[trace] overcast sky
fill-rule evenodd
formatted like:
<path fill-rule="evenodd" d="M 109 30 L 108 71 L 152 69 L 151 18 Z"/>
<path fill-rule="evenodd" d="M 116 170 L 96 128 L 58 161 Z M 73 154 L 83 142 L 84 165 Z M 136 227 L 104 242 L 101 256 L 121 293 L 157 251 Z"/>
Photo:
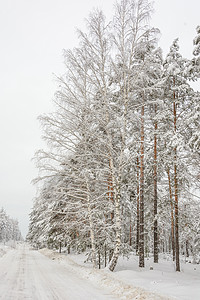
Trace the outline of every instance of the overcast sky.
<path fill-rule="evenodd" d="M 12 217 L 18 219 L 22 235 L 26 235 L 28 228 L 28 218 L 32 205 L 32 201 L 35 195 L 35 187 L 31 185 L 31 180 L 37 176 L 37 171 L 31 159 L 37 149 L 42 148 L 41 137 L 41 129 L 36 116 L 52 111 L 52 100 L 56 87 L 53 73 L 59 75 L 64 72 L 62 50 L 75 47 L 77 43 L 75 28 L 83 28 L 84 20 L 93 7 L 101 7 L 107 16 L 111 16 L 114 1 L 109 0 L 11 0 L 0 0 L 0 83 L 0 138 L 1 142 L 0 153 L 0 207 L 4 207 L 7 213 Z M 196 26 L 200 24 L 200 0 L 185 1 L 181 0 L 154 0 L 154 14 L 152 18 L 152 24 L 161 30 L 161 37 L 160 44 L 166 54 L 173 40 L 179 36 L 182 55 L 190 58 L 193 47 L 192 41 L 196 34 Z"/>

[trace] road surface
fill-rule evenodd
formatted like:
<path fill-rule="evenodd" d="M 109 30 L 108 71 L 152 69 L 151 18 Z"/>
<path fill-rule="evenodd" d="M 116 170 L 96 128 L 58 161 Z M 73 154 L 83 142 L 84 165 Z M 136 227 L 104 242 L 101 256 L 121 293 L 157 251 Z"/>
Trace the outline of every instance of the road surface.
<path fill-rule="evenodd" d="M 26 299 L 39 300 L 97 300 L 117 299 L 109 293 L 110 292 L 93 285 L 88 281 L 80 277 L 68 269 L 67 266 L 60 265 L 57 261 L 53 261 L 35 250 L 30 250 L 27 245 L 20 245 L 18 248 L 10 251 L 0 259 L 0 299 L 5 300 L 22 300 Z"/>

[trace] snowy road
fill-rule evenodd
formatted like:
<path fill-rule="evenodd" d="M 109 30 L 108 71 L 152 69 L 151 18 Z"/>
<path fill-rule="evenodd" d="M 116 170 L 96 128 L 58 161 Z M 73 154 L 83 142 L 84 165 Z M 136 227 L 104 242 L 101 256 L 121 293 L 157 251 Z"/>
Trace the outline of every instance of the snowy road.
<path fill-rule="evenodd" d="M 0 299 L 5 300 L 22 300 L 26 299 L 41 300 L 95 300 L 117 299 L 106 291 L 101 289 L 96 286 L 92 286 L 91 283 L 84 279 L 78 277 L 64 266 L 55 261 L 53 261 L 38 252 L 39 251 L 29 250 L 29 246 L 21 245 L 16 250 L 12 250 L 0 259 Z"/>

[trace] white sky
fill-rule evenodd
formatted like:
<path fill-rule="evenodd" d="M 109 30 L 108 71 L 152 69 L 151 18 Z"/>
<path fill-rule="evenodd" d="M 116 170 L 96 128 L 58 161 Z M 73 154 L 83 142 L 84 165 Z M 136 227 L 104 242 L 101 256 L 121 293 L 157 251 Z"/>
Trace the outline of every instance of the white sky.
<path fill-rule="evenodd" d="M 42 147 L 40 126 L 36 116 L 53 110 L 51 101 L 56 90 L 53 73 L 60 75 L 64 70 L 62 53 L 63 49 L 73 48 L 77 43 L 75 28 L 82 28 L 85 19 L 93 7 L 101 7 L 107 16 L 111 16 L 114 1 L 110 0 L 12 0 L 0 0 L 0 80 L 1 84 L 0 91 L 0 137 L 1 141 L 0 154 L 0 207 L 4 207 L 7 213 L 13 218 L 17 218 L 23 235 L 27 234 L 28 226 L 28 218 L 32 205 L 32 200 L 35 195 L 35 187 L 31 185 L 31 180 L 37 176 L 37 171 L 31 159 L 37 149 Z M 152 24 L 161 30 L 161 38 L 160 43 L 166 55 L 173 40 L 179 36 L 182 55 L 190 58 L 193 48 L 192 41 L 196 34 L 196 26 L 200 24 L 200 0 L 185 1 L 181 0 L 154 0 L 154 7 L 155 11 L 152 20 Z"/>

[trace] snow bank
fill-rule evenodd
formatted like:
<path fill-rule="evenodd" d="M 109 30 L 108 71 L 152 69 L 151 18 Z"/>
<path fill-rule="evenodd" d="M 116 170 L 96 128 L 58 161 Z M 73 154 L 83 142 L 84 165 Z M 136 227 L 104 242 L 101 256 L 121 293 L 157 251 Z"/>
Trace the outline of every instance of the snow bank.
<path fill-rule="evenodd" d="M 0 243 L 0 257 L 1 257 L 7 253 L 7 252 L 16 247 L 15 243 L 13 241 L 9 241 L 11 242 L 7 242 L 5 245 L 4 243 Z"/>
<path fill-rule="evenodd" d="M 138 268 L 138 259 L 135 255 L 131 255 L 129 260 L 121 257 L 118 262 L 116 269 L 113 275 L 123 281 L 134 286 L 143 287 L 149 291 L 175 298 L 179 300 L 200 300 L 200 264 L 193 265 L 190 261 L 186 262 L 184 257 L 181 257 L 181 272 L 175 272 L 175 264 L 170 256 L 160 254 L 159 259 L 159 263 L 153 263 L 153 257 L 145 258 L 145 268 Z"/>
<path fill-rule="evenodd" d="M 0 244 L 0 257 L 1 257 L 6 253 L 5 249 L 2 248 Z"/>
<path fill-rule="evenodd" d="M 166 300 L 173 299 L 168 297 L 160 295 L 156 293 L 146 291 L 142 288 L 138 287 L 134 287 L 134 286 L 123 281 L 115 277 L 115 274 L 107 270 L 95 270 L 78 264 L 68 256 L 46 249 L 41 249 L 40 252 L 44 255 L 48 257 L 53 260 L 56 260 L 65 265 L 73 272 L 82 277 L 90 281 L 96 285 L 110 289 L 113 295 L 117 296 L 119 299 L 126 300 L 130 299 L 131 300 Z"/>

